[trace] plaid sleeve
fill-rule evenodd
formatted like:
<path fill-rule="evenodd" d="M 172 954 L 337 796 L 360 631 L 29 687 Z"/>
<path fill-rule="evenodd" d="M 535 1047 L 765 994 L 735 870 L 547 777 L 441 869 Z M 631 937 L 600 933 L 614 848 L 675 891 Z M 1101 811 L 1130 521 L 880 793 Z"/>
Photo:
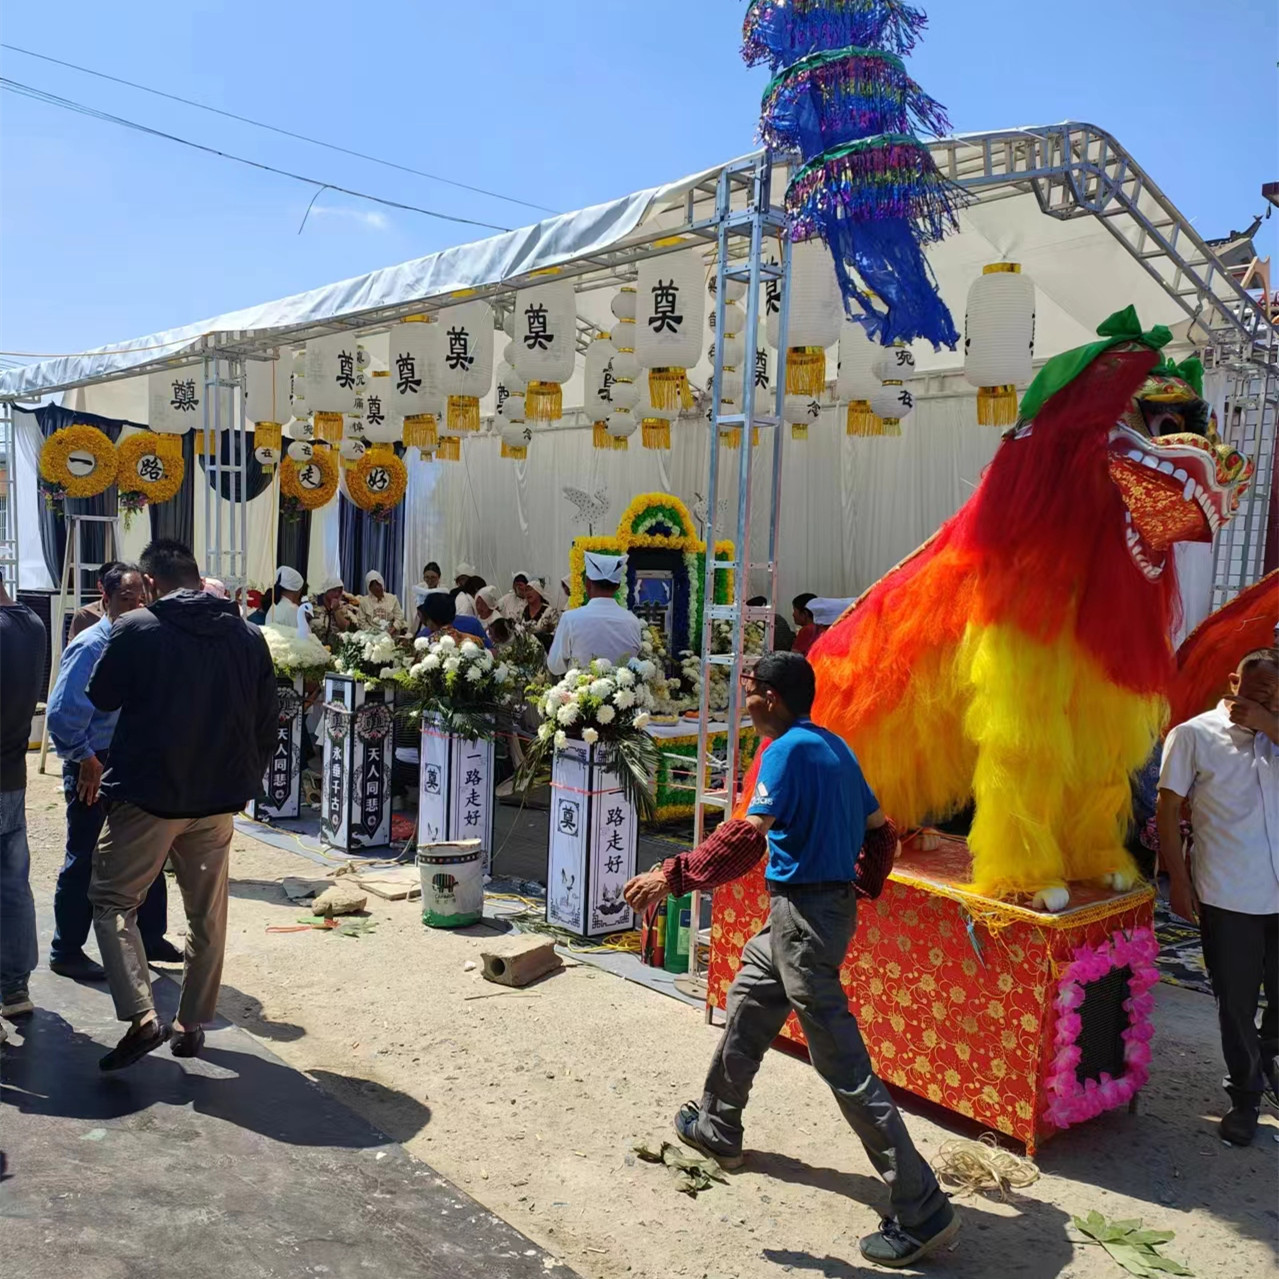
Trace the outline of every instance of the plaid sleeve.
<path fill-rule="evenodd" d="M 700 845 L 691 851 L 666 860 L 661 867 L 673 895 L 678 897 L 689 891 L 713 888 L 738 878 L 752 868 L 767 851 L 766 838 L 749 822 L 743 819 L 733 819 L 724 822 Z"/>

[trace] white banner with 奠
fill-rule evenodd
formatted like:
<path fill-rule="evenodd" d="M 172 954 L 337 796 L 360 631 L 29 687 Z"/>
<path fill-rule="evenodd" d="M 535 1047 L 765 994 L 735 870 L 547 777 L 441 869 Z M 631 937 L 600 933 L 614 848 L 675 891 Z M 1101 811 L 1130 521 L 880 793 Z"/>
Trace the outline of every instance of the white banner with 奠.
<path fill-rule="evenodd" d="M 277 739 L 263 777 L 261 796 L 250 801 L 247 809 L 249 817 L 260 821 L 275 818 L 297 818 L 300 812 L 300 782 L 303 763 L 305 702 L 302 678 L 291 681 L 279 676 L 277 680 L 279 705 Z"/>
<path fill-rule="evenodd" d="M 604 752 L 599 746 L 574 743 L 555 751 L 552 764 L 550 834 L 547 889 L 547 920 L 587 938 L 634 928 L 634 915 L 623 899 L 623 886 L 635 873 L 638 829 L 635 810 L 622 791 L 617 773 L 606 766 Z"/>
<path fill-rule="evenodd" d="M 391 784 L 394 712 L 390 692 L 378 689 L 367 691 L 363 681 L 340 675 L 325 676 L 323 787 L 321 806 L 321 837 L 324 842 L 345 852 L 390 844 Z"/>
<path fill-rule="evenodd" d="M 418 831 L 418 845 L 474 839 L 480 840 L 484 855 L 484 874 L 491 873 L 493 849 L 494 745 L 492 740 L 469 739 L 447 731 L 441 722 L 429 715 L 424 715 L 421 742 Z"/>

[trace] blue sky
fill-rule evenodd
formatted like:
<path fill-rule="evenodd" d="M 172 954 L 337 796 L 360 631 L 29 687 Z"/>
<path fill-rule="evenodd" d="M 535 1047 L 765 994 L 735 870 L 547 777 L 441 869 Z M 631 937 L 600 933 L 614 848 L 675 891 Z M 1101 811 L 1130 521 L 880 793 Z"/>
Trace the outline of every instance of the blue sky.
<path fill-rule="evenodd" d="M 64 0 L 56 5 L 10 5 L 2 40 L 557 210 L 572 209 L 683 175 L 751 148 L 764 71 L 746 69 L 737 55 L 744 0 L 387 0 L 375 5 L 132 0 L 125 6 Z M 314 188 L 5 92 L 0 100 L 3 217 L 0 221 L 0 350 L 60 354 L 143 334 L 325 283 L 481 236 L 482 231 L 323 192 L 301 236 L 297 230 Z M 947 107 L 958 132 L 1080 119 L 1109 129 L 1208 238 L 1241 226 L 1264 208 L 1259 185 L 1277 177 L 1275 54 L 1279 31 L 1275 0 L 1225 0 L 1215 6 L 1171 0 L 1154 7 L 1125 0 L 1075 0 L 1065 6 L 1010 0 L 939 0 L 910 66 L 916 79 Z M 4 50 L 0 62 L 6 77 L 219 149 L 392 199 L 512 227 L 541 214 L 272 134 Z M 1278 215 L 1260 237 L 1265 252 L 1279 248 Z"/>

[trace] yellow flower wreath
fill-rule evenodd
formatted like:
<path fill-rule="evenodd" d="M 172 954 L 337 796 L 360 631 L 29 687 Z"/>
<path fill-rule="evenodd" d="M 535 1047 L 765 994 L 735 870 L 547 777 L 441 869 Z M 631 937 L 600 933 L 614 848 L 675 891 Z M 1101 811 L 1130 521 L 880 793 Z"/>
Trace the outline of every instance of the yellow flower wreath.
<path fill-rule="evenodd" d="M 116 478 L 118 461 L 116 448 L 102 431 L 82 423 L 76 423 L 56 431 L 46 439 L 41 451 L 39 469 L 48 491 L 58 498 L 89 498 L 104 492 Z M 94 464 L 87 473 L 80 473 L 69 466 L 72 453 L 86 453 L 92 456 Z"/>
<path fill-rule="evenodd" d="M 320 508 L 332 500 L 338 490 L 339 476 L 339 465 L 333 452 L 328 446 L 316 444 L 313 448 L 311 461 L 302 465 L 319 467 L 321 482 L 318 487 L 310 488 L 301 484 L 298 463 L 286 453 L 282 459 L 280 467 L 281 494 L 298 510 L 312 510 Z"/>
<path fill-rule="evenodd" d="M 407 485 L 407 468 L 389 445 L 374 445 L 366 451 L 355 465 L 347 470 L 347 492 L 350 499 L 356 506 L 366 511 L 382 508 L 389 510 L 399 504 L 405 496 Z M 371 472 L 377 468 L 384 470 L 389 478 L 389 486 L 383 491 L 375 491 L 369 487 L 368 482 Z"/>
<path fill-rule="evenodd" d="M 117 485 L 121 493 L 136 493 L 141 495 L 149 505 L 171 500 L 178 492 L 184 479 L 184 461 L 180 451 L 175 452 L 163 442 L 164 438 L 151 431 L 136 432 L 124 440 L 117 449 L 118 461 Z M 143 459 L 150 457 L 155 461 L 147 466 L 141 466 Z"/>

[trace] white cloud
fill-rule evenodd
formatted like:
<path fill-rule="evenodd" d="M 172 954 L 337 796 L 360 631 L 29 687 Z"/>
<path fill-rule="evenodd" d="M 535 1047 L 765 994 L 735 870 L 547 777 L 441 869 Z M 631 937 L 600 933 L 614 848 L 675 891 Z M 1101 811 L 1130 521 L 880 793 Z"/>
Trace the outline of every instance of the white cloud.
<path fill-rule="evenodd" d="M 311 211 L 311 217 L 328 216 L 348 219 L 359 223 L 372 230 L 383 231 L 390 229 L 391 224 L 389 218 L 382 212 L 375 210 L 368 210 L 343 206 L 327 206 L 316 204 Z"/>

